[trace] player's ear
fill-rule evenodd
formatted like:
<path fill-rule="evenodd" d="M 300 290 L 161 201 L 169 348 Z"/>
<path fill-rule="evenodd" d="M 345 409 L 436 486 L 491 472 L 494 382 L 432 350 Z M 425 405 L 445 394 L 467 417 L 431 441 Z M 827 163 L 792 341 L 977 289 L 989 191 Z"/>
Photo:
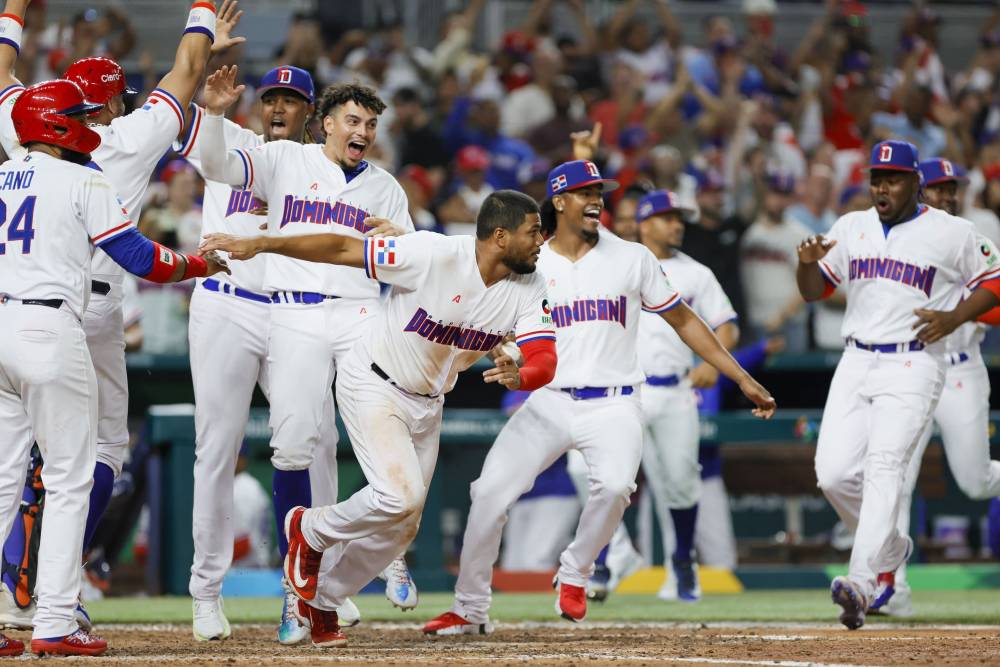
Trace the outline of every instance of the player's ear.
<path fill-rule="evenodd" d="M 552 199 L 553 206 L 556 211 L 561 212 L 564 210 L 564 201 L 562 195 L 554 195 Z"/>

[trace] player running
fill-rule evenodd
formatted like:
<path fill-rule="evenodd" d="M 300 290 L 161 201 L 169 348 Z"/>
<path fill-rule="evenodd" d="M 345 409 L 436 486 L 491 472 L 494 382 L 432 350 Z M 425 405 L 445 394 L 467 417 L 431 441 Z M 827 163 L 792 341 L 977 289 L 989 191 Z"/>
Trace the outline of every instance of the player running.
<path fill-rule="evenodd" d="M 189 587 L 193 602 L 193 635 L 198 640 L 227 639 L 232 633 L 221 600 L 222 581 L 232 562 L 234 460 L 241 445 L 255 383 L 268 395 L 266 368 L 268 327 L 271 296 L 264 288 L 265 257 L 235 264 L 230 277 L 201 280 L 191 299 L 189 329 L 191 368 L 195 394 L 196 451 L 193 522 L 194 556 Z M 271 141 L 288 140 L 303 144 L 306 140 L 306 124 L 314 111 L 314 84 L 309 72 L 292 66 L 280 66 L 265 74 L 258 89 L 264 133 L 260 135 L 225 120 L 226 145 L 247 150 Z M 206 180 L 202 233 L 225 232 L 256 236 L 262 218 L 250 210 L 264 204 L 251 193 L 216 181 Z M 337 497 L 336 431 L 332 391 L 327 391 L 316 458 L 308 469 L 315 504 L 333 504 Z M 202 108 L 192 103 L 188 135 L 175 149 L 202 174 Z M 281 644 L 296 644 L 309 637 L 309 630 L 291 611 L 298 601 L 290 592 L 286 594 L 277 636 Z M 361 617 L 354 603 L 347 601 L 338 611 L 345 625 L 354 625 Z"/>
<path fill-rule="evenodd" d="M 912 540 L 897 527 L 905 471 L 941 394 L 948 361 L 946 335 L 1000 303 L 1000 267 L 995 246 L 977 233 L 971 223 L 920 203 L 920 179 L 916 146 L 903 141 L 885 141 L 873 146 L 869 168 L 873 208 L 840 217 L 827 236 L 810 237 L 799 246 L 798 287 L 807 302 L 827 297 L 839 286 L 847 292 L 847 308 L 841 331 L 848 344 L 833 377 L 819 433 L 815 465 L 819 485 L 845 525 L 855 533 L 848 575 L 834 578 L 831 589 L 833 601 L 844 609 L 839 618 L 848 629 L 859 629 L 876 598 L 877 573 L 891 573 L 904 563 L 912 550 Z"/>
<path fill-rule="evenodd" d="M 960 489 L 971 499 L 981 500 L 1000 495 L 1000 461 L 990 460 L 989 428 L 989 378 L 980 350 L 985 330 L 983 325 L 967 321 L 945 339 L 945 380 L 939 401 L 933 412 L 933 420 L 940 428 L 949 467 Z M 941 158 L 920 161 L 919 168 L 924 183 L 922 197 L 927 205 L 957 216 L 959 184 L 966 180 L 963 168 Z M 881 611 L 894 616 L 904 617 L 913 616 L 912 600 L 904 563 L 895 573 L 888 572 L 879 575 L 876 595 L 869 612 Z M 931 436 L 932 429 L 930 422 L 921 435 L 905 475 L 897 525 L 900 535 L 909 535 L 911 502 L 923 456 Z M 996 244 L 1000 239 L 989 239 Z"/>
<path fill-rule="evenodd" d="M 266 142 L 249 149 L 233 149 L 227 143 L 222 113 L 241 96 L 244 86 L 235 86 L 236 67 L 213 72 L 205 86 L 206 109 L 200 124 L 202 170 L 206 177 L 244 190 L 268 203 L 268 230 L 279 235 L 311 234 L 320 231 L 362 239 L 367 235 L 413 231 L 405 192 L 388 172 L 364 160 L 376 140 L 378 117 L 386 107 L 373 89 L 355 84 L 329 86 L 316 105 L 327 136 L 324 144 L 302 144 L 286 140 Z M 305 262 L 286 257 L 266 257 L 263 290 L 271 295 L 267 348 L 272 457 L 275 518 L 280 523 L 292 507 L 313 505 L 308 472 L 324 419 L 333 417 L 326 400 L 339 364 L 380 308 L 378 282 L 356 269 Z M 417 602 L 417 591 L 401 558 L 386 569 L 388 598 L 400 608 L 413 608 Z M 303 610 L 299 615 L 320 629 L 327 623 L 318 617 L 342 605 L 323 599 L 315 610 L 286 599 Z M 280 524 L 278 549 L 283 557 L 288 550 Z M 336 499 L 327 495 L 316 498 L 330 504 Z"/>
<path fill-rule="evenodd" d="M 543 277 L 534 271 L 542 238 L 537 204 L 523 193 L 499 190 L 488 197 L 477 216 L 477 238 L 421 232 L 396 238 L 357 239 L 341 235 L 278 236 L 243 239 L 218 235 L 207 236 L 202 250 L 227 250 L 238 260 L 263 252 L 363 268 L 369 277 L 392 285 L 383 313 L 340 365 L 337 377 L 337 398 L 355 453 L 370 484 L 338 505 L 310 509 L 294 508 L 285 519 L 289 548 L 284 571 L 296 594 L 311 606 L 318 603 L 317 586 L 333 604 L 361 589 L 414 538 L 437 457 L 444 395 L 454 387 L 456 376 L 513 333 L 526 360 L 520 370 L 505 353 L 496 358 L 497 367 L 484 372 L 484 379 L 512 389 L 536 390 L 552 379 L 556 365 L 554 337 Z M 318 578 L 321 553 L 335 546 L 344 546 L 332 580 Z M 346 646 L 346 639 L 334 623 L 322 645 Z"/>
<path fill-rule="evenodd" d="M 41 474 L 47 492 L 39 546 L 32 652 L 39 654 L 101 655 L 108 643 L 77 625 L 76 612 L 80 590 L 80 562 L 94 468 L 97 462 L 98 388 L 81 321 L 89 299 L 92 255 L 96 247 L 126 270 L 154 282 L 165 283 L 214 274 L 225 267 L 214 260 L 181 255 L 140 235 L 107 180 L 99 171 L 84 167 L 102 137 L 84 125 L 85 117 L 101 107 L 87 102 L 81 89 L 73 82 L 58 79 L 23 90 L 10 114 L 24 152 L 0 167 L 0 216 L 4 223 L 0 245 L 0 334 L 5 342 L 0 348 L 0 440 L 8 449 L 0 464 L 0 507 L 8 527 L 16 514 L 32 439 L 36 440 L 45 461 Z M 0 656 L 23 653 L 23 643 L 0 637 Z"/>
<path fill-rule="evenodd" d="M 554 380 L 544 389 L 533 393 L 502 430 L 487 457 L 481 475 L 471 488 L 472 502 L 463 544 L 454 608 L 427 623 L 422 630 L 426 635 L 486 634 L 493 631 L 488 616 L 492 568 L 498 554 L 503 524 L 509 507 L 530 487 L 537 475 L 570 448 L 581 451 L 590 470 L 590 491 L 573 542 L 563 551 L 556 580 L 559 589 L 555 611 L 571 621 L 582 621 L 586 614 L 586 586 L 599 551 L 609 542 L 629 502 L 643 450 L 643 430 L 639 394 L 644 378 L 637 349 L 640 311 L 657 312 L 697 354 L 734 380 L 755 404 L 754 415 L 768 418 L 776 407 L 768 392 L 737 364 L 702 320 L 685 303 L 668 281 L 654 255 L 642 245 L 620 239 L 600 226 L 604 192 L 618 186 L 616 182 L 603 179 L 593 161 L 577 160 L 557 166 L 548 175 L 548 198 L 542 206 L 543 231 L 553 234 L 543 247 L 537 264 L 548 285 L 547 308 L 556 329 L 560 363 Z"/>
<path fill-rule="evenodd" d="M 126 86 L 124 69 L 107 58 L 86 58 L 71 65 L 64 76 L 80 85 L 88 101 L 102 105 L 89 114 L 87 122 L 102 140 L 85 162 L 105 175 L 132 220 L 140 220 L 142 203 L 154 167 L 184 128 L 184 111 L 198 87 L 211 51 L 218 52 L 244 40 L 229 33 L 239 19 L 235 1 L 225 0 L 217 19 L 214 2 L 196 2 L 192 7 L 170 71 L 163 78 L 142 106 L 126 116 L 123 96 L 134 92 Z M 91 291 L 83 324 L 99 387 L 98 461 L 92 472 L 94 478 L 84 544 L 86 548 L 110 500 L 114 482 L 121 469 L 128 447 L 127 413 L 128 393 L 124 352 L 124 324 L 122 312 L 122 269 L 103 252 L 94 252 Z M 12 74 L 19 50 L 21 30 L 27 0 L 8 0 L 0 22 L 0 141 L 10 158 L 23 156 L 11 119 L 12 107 L 24 89 Z M 77 614 L 82 626 L 89 629 L 92 623 L 81 605 Z M 21 622 L 26 624 L 30 609 Z"/>

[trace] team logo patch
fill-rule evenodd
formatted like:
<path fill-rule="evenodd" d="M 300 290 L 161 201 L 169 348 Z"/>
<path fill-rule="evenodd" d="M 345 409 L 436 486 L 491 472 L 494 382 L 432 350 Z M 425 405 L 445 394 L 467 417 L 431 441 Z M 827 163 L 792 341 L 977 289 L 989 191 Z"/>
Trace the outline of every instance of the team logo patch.
<path fill-rule="evenodd" d="M 278 73 L 278 82 L 282 84 L 287 84 L 291 83 L 292 77 L 292 73 L 290 69 L 281 68 Z"/>
<path fill-rule="evenodd" d="M 951 162 L 947 160 L 942 160 L 941 163 L 942 170 L 945 176 L 952 177 L 954 176 L 954 171 L 953 166 Z"/>
<path fill-rule="evenodd" d="M 396 246 L 395 239 L 379 238 L 375 240 L 375 260 L 377 265 L 384 266 L 396 266 Z"/>
<path fill-rule="evenodd" d="M 174 258 L 173 253 L 169 250 L 165 248 L 159 248 L 160 255 L 160 259 L 161 263 L 172 266 L 174 263 Z"/>
<path fill-rule="evenodd" d="M 595 178 L 600 178 L 600 174 L 596 166 L 593 162 L 589 161 L 585 161 L 584 165 L 590 175 Z"/>
<path fill-rule="evenodd" d="M 543 299 L 542 305 L 542 309 L 545 314 L 547 315 L 551 314 L 551 308 L 547 299 Z"/>
<path fill-rule="evenodd" d="M 559 191 L 567 187 L 567 179 L 564 174 L 558 176 L 554 179 L 552 179 L 551 184 L 553 192 Z"/>
<path fill-rule="evenodd" d="M 880 162 L 890 162 L 892 158 L 892 146 L 888 145 L 881 146 L 878 158 Z"/>

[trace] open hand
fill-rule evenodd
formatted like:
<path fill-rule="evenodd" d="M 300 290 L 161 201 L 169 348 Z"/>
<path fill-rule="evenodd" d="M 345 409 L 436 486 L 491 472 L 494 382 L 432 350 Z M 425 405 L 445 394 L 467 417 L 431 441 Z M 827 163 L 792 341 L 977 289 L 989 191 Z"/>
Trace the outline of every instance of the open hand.
<path fill-rule="evenodd" d="M 804 264 L 809 264 L 814 263 L 826 256 L 829 252 L 836 244 L 837 240 L 827 239 L 821 235 L 818 235 L 809 237 L 800 243 L 797 249 L 798 255 L 799 263 Z"/>
<path fill-rule="evenodd" d="M 375 217 L 370 217 L 365 219 L 365 223 L 373 228 L 365 233 L 366 238 L 375 236 L 388 237 L 402 236 L 408 232 L 408 230 L 396 225 L 390 219 Z"/>
<path fill-rule="evenodd" d="M 222 115 L 233 104 L 239 100 L 245 89 L 244 85 L 236 85 L 235 82 L 238 71 L 237 65 L 221 67 L 207 77 L 204 89 L 204 100 L 206 110 L 212 115 Z"/>
<path fill-rule="evenodd" d="M 516 390 L 520 388 L 520 374 L 517 365 L 512 357 L 504 352 L 496 355 L 494 358 L 495 368 L 489 369 L 483 372 L 483 378 L 486 383 L 499 383 L 508 389 L 512 390 Z"/>
<path fill-rule="evenodd" d="M 256 256 L 260 251 L 260 245 L 257 238 L 239 237 L 226 234 L 214 233 L 205 236 L 199 247 L 199 252 L 202 256 L 206 256 L 213 251 L 221 251 L 228 252 L 231 259 L 246 260 Z"/>
<path fill-rule="evenodd" d="M 210 52 L 214 54 L 220 53 L 235 45 L 246 41 L 246 37 L 232 37 L 231 32 L 237 25 L 242 15 L 242 10 L 237 11 L 238 0 L 225 0 L 216 15 L 215 38 Z"/>
<path fill-rule="evenodd" d="M 913 311 L 919 320 L 911 327 L 918 330 L 916 336 L 918 340 L 926 344 L 930 344 L 940 340 L 954 331 L 959 325 L 951 311 L 939 311 L 924 309 L 917 309 Z"/>

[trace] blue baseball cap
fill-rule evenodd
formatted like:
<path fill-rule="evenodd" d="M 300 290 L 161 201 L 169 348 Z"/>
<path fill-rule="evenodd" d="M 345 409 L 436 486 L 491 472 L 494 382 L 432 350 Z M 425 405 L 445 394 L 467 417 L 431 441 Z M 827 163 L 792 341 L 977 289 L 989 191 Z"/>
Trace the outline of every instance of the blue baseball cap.
<path fill-rule="evenodd" d="M 267 72 L 262 78 L 257 91 L 259 96 L 271 89 L 289 89 L 301 95 L 311 104 L 315 102 L 314 85 L 312 77 L 306 70 L 292 66 L 279 66 Z"/>
<path fill-rule="evenodd" d="M 917 147 L 910 142 L 895 140 L 881 141 L 872 148 L 870 164 L 865 169 L 870 170 L 890 170 L 912 172 L 919 172 L 919 159 Z"/>
<path fill-rule="evenodd" d="M 549 172 L 547 180 L 547 196 L 551 197 L 564 192 L 577 189 L 598 183 L 602 185 L 603 192 L 608 192 L 616 189 L 620 186 L 617 181 L 602 178 L 597 166 L 590 160 L 575 160 L 558 165 Z"/>
<path fill-rule="evenodd" d="M 676 193 L 666 190 L 656 190 L 645 195 L 639 200 L 636 215 L 637 222 L 641 222 L 655 215 L 673 211 L 680 213 L 682 218 L 686 219 L 693 211 L 682 204 Z"/>
<path fill-rule="evenodd" d="M 933 158 L 919 162 L 919 169 L 925 185 L 931 185 L 948 182 L 959 182 L 963 183 L 968 181 L 965 169 L 960 166 L 944 158 Z"/>
<path fill-rule="evenodd" d="M 793 194 L 796 186 L 796 180 L 793 174 L 782 171 L 774 170 L 767 172 L 765 179 L 769 190 L 785 194 Z"/>

